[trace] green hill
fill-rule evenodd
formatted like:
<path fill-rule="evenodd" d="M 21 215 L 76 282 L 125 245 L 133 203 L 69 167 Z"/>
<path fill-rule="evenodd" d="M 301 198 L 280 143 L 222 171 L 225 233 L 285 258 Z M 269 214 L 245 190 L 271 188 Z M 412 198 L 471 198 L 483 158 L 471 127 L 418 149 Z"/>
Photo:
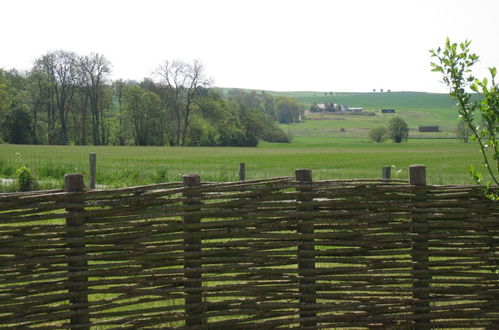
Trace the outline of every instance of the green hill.
<path fill-rule="evenodd" d="M 333 103 L 344 104 L 350 107 L 377 108 L 410 108 L 429 109 L 433 108 L 446 109 L 451 109 L 455 103 L 451 99 L 448 94 L 442 94 L 418 92 L 395 92 L 373 93 L 329 93 L 325 94 L 320 92 L 270 92 L 275 95 L 292 97 L 306 104 L 319 103 Z"/>
<path fill-rule="evenodd" d="M 366 138 L 370 129 L 379 126 L 385 126 L 391 117 L 398 115 L 408 123 L 410 130 L 410 137 L 415 138 L 455 138 L 455 132 L 458 121 L 458 115 L 454 102 L 448 94 L 417 92 L 373 92 L 367 93 L 345 92 L 329 92 L 307 91 L 286 92 L 254 90 L 243 89 L 248 92 L 266 93 L 277 97 L 281 96 L 292 97 L 303 103 L 307 109 L 314 103 L 326 103 L 343 104 L 349 107 L 359 107 L 364 109 L 363 115 L 340 113 L 307 113 L 305 122 L 289 125 L 282 125 L 283 129 L 291 134 L 296 138 Z M 436 133 L 421 133 L 418 128 L 423 125 L 430 126 L 439 126 L 440 132 Z M 397 114 L 382 114 L 381 109 L 395 109 Z M 231 88 L 220 88 L 221 93 L 227 93 Z M 365 116 L 371 112 L 371 116 Z"/>
<path fill-rule="evenodd" d="M 258 93 L 264 92 L 276 96 L 285 96 L 292 97 L 307 105 L 314 103 L 331 103 L 344 104 L 350 107 L 376 108 L 427 109 L 453 109 L 455 103 L 448 94 L 431 93 L 421 92 L 371 92 L 367 93 L 347 92 L 332 92 L 302 91 L 288 92 L 255 90 L 243 89 L 249 92 L 254 91 Z M 226 93 L 232 88 L 220 88 L 221 93 Z"/>

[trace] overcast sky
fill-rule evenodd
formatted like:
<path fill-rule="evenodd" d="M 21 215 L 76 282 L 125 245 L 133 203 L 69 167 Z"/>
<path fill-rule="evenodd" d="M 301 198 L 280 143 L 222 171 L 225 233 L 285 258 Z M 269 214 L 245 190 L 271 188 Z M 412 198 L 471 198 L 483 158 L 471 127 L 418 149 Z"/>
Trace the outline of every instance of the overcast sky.
<path fill-rule="evenodd" d="M 65 49 L 84 55 L 94 51 L 103 54 L 113 63 L 113 78 L 140 80 L 149 75 L 165 59 L 198 60 L 203 64 L 207 75 L 213 78 L 215 86 L 274 90 L 367 91 L 376 90 L 446 92 L 438 74 L 430 72 L 429 50 L 443 44 L 447 35 L 454 41 L 472 40 L 472 49 L 482 57 L 477 73 L 481 76 L 489 66 L 499 66 L 499 0 L 493 0 L 397 0 L 299 0 L 185 0 L 179 1 L 138 0 L 0 0 L 0 68 L 29 69 L 36 58 L 52 50 Z"/>

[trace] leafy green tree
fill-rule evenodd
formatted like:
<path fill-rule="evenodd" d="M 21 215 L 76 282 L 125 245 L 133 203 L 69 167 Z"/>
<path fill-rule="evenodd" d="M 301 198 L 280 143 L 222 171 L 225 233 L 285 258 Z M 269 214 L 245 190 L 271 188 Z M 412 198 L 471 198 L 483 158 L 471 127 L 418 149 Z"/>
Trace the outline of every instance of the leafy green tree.
<path fill-rule="evenodd" d="M 9 143 L 18 144 L 25 144 L 32 143 L 30 110 L 29 105 L 29 96 L 25 90 L 26 84 L 26 78 L 15 70 L 0 72 L 0 119 L 1 129 L 0 131 L 2 139 Z"/>
<path fill-rule="evenodd" d="M 381 126 L 382 127 L 377 127 L 370 130 L 369 133 L 369 138 L 378 143 L 380 143 L 384 141 L 386 136 L 388 132 L 386 128 Z"/>
<path fill-rule="evenodd" d="M 127 112 L 128 123 L 131 127 L 135 145 L 139 146 L 154 145 L 161 145 L 161 121 L 157 119 L 160 118 L 161 104 L 158 96 L 152 92 L 148 91 L 137 85 L 133 86 L 127 86 L 124 93 L 125 95 L 125 102 L 124 106 Z"/>
<path fill-rule="evenodd" d="M 276 117 L 279 122 L 285 124 L 289 124 L 294 122 L 298 122 L 303 113 L 302 105 L 294 99 L 287 97 L 281 97 L 277 99 L 275 106 Z"/>
<path fill-rule="evenodd" d="M 433 71 L 442 73 L 445 84 L 450 88 L 450 94 L 457 102 L 457 108 L 459 115 L 471 132 L 473 136 L 478 142 L 486 168 L 494 184 L 499 186 L 499 149 L 497 141 L 497 135 L 499 131 L 499 85 L 494 81 L 498 70 L 494 67 L 489 68 L 490 76 L 490 81 L 486 78 L 476 79 L 472 72 L 473 65 L 479 60 L 479 56 L 471 52 L 470 45 L 472 41 L 466 41 L 459 44 L 453 43 L 447 38 L 443 49 L 439 48 L 430 51 L 436 62 L 432 63 Z M 472 167 L 471 174 L 478 183 L 482 183 L 482 175 Z M 471 91 L 480 94 L 480 99 L 473 98 Z M 498 199 L 497 194 L 489 194 L 491 198 Z M 487 182 L 488 187 L 492 182 Z"/>
<path fill-rule="evenodd" d="M 401 143 L 402 141 L 406 141 L 408 138 L 408 132 L 409 132 L 407 123 L 402 119 L 399 117 L 393 117 L 388 123 L 387 132 L 388 130 L 388 136 L 396 143 Z"/>
<path fill-rule="evenodd" d="M 10 111 L 11 99 L 10 91 L 9 91 L 7 78 L 6 80 L 4 71 L 0 68 L 0 122 L 4 122 L 6 114 Z M 0 133 L 4 134 L 3 133 L 3 130 L 1 130 Z"/>
<path fill-rule="evenodd" d="M 8 114 L 7 114 L 3 123 L 5 131 L 5 135 L 3 137 L 5 141 L 14 144 L 28 144 L 32 143 L 31 126 L 31 119 L 28 106 L 26 103 L 26 99 L 22 96 L 26 93 L 21 93 L 21 95 L 15 95 L 12 100 L 11 108 Z"/>
<path fill-rule="evenodd" d="M 124 125 L 125 120 L 124 107 L 124 94 L 126 83 L 121 79 L 120 79 L 113 82 L 111 87 L 112 89 L 112 97 L 116 101 L 112 103 L 113 107 L 114 120 L 110 121 L 110 126 L 112 130 L 112 143 L 115 145 L 125 145 L 127 138 L 127 133 L 125 129 L 126 125 Z"/>

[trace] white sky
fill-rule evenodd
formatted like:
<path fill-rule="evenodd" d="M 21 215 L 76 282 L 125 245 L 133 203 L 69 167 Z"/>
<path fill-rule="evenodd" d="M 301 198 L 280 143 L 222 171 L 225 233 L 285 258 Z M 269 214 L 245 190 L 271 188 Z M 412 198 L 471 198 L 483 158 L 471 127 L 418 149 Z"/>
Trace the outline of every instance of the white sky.
<path fill-rule="evenodd" d="M 447 35 L 456 41 L 472 40 L 472 50 L 480 55 L 482 68 L 477 73 L 484 76 L 486 67 L 499 65 L 499 0 L 493 0 L 329 0 L 194 0 L 172 1 L 162 0 L 0 0 L 0 68 L 29 69 L 36 58 L 52 50 L 62 49 L 84 54 L 95 52 L 104 54 L 113 64 L 113 78 L 140 80 L 149 75 L 165 59 L 200 60 L 205 67 L 207 75 L 213 78 L 216 86 L 277 90 L 356 91 L 368 91 L 376 90 L 447 92 L 438 74 L 430 72 L 429 49 L 443 45 Z"/>

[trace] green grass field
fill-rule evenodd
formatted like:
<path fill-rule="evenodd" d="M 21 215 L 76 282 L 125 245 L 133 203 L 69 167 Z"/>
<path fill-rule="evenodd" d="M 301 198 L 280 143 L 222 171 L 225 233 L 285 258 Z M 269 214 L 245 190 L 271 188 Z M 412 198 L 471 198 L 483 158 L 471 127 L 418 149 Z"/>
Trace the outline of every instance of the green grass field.
<path fill-rule="evenodd" d="M 449 119 L 444 114 L 449 114 L 448 110 L 438 117 L 438 112 L 415 110 L 401 110 L 396 114 L 381 114 L 379 111 L 369 110 L 363 113 L 373 115 L 360 115 L 340 113 L 307 113 L 305 122 L 288 125 L 280 125 L 285 131 L 291 133 L 292 136 L 303 137 L 355 138 L 367 138 L 369 130 L 378 126 L 386 126 L 389 120 L 395 116 L 399 116 L 406 121 L 409 127 L 411 138 L 431 139 L 434 138 L 456 138 L 455 130 L 458 122 L 457 118 Z M 440 132 L 433 132 L 423 133 L 419 132 L 419 126 L 422 122 L 425 125 L 438 125 Z"/>
<path fill-rule="evenodd" d="M 15 170 L 19 165 L 15 154 L 19 154 L 42 182 L 42 188 L 60 187 L 65 173 L 82 173 L 88 178 L 88 154 L 94 151 L 97 155 L 97 183 L 112 187 L 119 187 L 169 181 L 179 181 L 183 173 L 199 173 L 204 181 L 232 181 L 238 179 L 239 163 L 246 163 L 248 179 L 265 178 L 279 176 L 292 176 L 296 168 L 311 168 L 315 179 L 380 178 L 381 166 L 393 166 L 392 178 L 407 179 L 407 166 L 414 164 L 427 164 L 428 183 L 433 184 L 467 184 L 472 183 L 468 173 L 469 164 L 480 168 L 481 160 L 478 145 L 474 142 L 466 144 L 456 139 L 454 130 L 457 124 L 457 115 L 448 96 L 441 94 L 411 93 L 345 93 L 328 95 L 329 102 L 346 103 L 352 106 L 361 106 L 377 115 L 373 116 L 355 115 L 309 114 L 304 122 L 281 126 L 294 137 L 290 144 L 262 143 L 257 148 L 167 147 L 55 146 L 0 145 L 0 178 L 15 178 Z M 410 128 L 410 139 L 407 143 L 397 144 L 388 141 L 378 144 L 367 139 L 368 131 L 373 127 L 385 125 L 393 115 L 380 113 L 379 108 L 395 108 L 398 115 L 405 119 Z M 280 93 L 296 97 L 305 102 L 321 102 L 319 98 L 325 98 L 318 92 Z M 417 131 L 418 125 L 440 125 L 441 133 L 421 133 Z M 342 102 L 340 97 L 348 98 Z"/>
<path fill-rule="evenodd" d="M 428 179 L 430 184 L 446 184 L 471 183 L 467 170 L 468 165 L 479 165 L 480 161 L 478 146 L 473 143 L 465 144 L 457 140 L 410 140 L 404 144 L 386 143 L 378 144 L 362 139 L 332 139 L 317 137 L 299 137 L 291 144 L 277 145 L 263 142 L 259 148 L 219 148 L 197 147 L 172 148 L 168 147 L 96 147 L 0 145 L 0 176 L 5 177 L 13 177 L 16 166 L 16 153 L 20 153 L 25 161 L 40 179 L 51 181 L 51 187 L 61 186 L 64 173 L 82 173 L 88 178 L 88 154 L 94 151 L 97 155 L 97 183 L 115 187 L 170 181 L 179 181 L 182 174 L 197 173 L 201 175 L 203 181 L 237 181 L 240 161 L 246 163 L 248 179 L 265 178 L 279 176 L 292 176 L 296 168 L 311 168 L 314 172 L 314 179 L 379 178 L 382 166 L 393 166 L 393 178 L 407 179 L 407 167 L 412 164 L 426 164 L 428 168 Z"/>

